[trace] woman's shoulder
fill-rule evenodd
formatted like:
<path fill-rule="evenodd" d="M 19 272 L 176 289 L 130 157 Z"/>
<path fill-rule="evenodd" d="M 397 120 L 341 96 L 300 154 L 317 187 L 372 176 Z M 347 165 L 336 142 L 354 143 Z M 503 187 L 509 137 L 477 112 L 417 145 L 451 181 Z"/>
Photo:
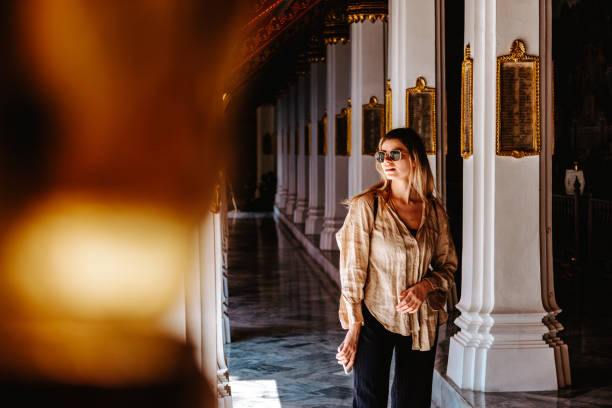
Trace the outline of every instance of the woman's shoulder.
<path fill-rule="evenodd" d="M 363 208 L 365 207 L 369 208 L 373 208 L 375 196 L 378 194 L 374 191 L 367 191 L 354 197 L 348 202 L 351 207 Z"/>

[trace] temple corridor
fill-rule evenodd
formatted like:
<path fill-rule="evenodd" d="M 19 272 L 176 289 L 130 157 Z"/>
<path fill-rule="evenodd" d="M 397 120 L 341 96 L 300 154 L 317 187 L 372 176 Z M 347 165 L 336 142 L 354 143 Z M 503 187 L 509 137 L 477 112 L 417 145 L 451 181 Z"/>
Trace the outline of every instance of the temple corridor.
<path fill-rule="evenodd" d="M 337 287 L 282 222 L 276 222 L 270 213 L 230 213 L 228 258 L 229 312 L 231 331 L 231 343 L 225 345 L 226 349 L 234 408 L 272 407 L 346 407 L 351 405 L 352 376 L 346 376 L 336 363 L 334 357 L 336 348 L 343 338 L 337 316 L 337 303 L 339 292 Z M 514 392 L 486 393 L 457 389 L 438 373 L 445 373 L 449 340 L 443 333 L 438 347 L 434 380 L 434 401 L 442 401 L 442 406 L 510 407 L 557 407 L 561 406 L 592 407 L 609 406 L 610 396 L 609 376 L 604 367 L 609 366 L 610 356 L 603 350 L 609 346 L 609 330 L 605 324 L 592 334 L 588 324 L 581 324 L 578 318 L 568 323 L 567 338 L 573 353 L 572 365 L 576 375 L 575 386 L 563 390 L 542 392 Z"/>

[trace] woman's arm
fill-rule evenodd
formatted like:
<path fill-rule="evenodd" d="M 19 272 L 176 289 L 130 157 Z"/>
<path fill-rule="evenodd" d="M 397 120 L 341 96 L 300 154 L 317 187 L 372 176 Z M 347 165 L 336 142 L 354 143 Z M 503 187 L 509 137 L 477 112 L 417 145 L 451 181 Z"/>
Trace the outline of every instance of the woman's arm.
<path fill-rule="evenodd" d="M 431 261 L 431 268 L 425 273 L 424 280 L 431 285 L 432 290 L 427 297 L 427 301 L 432 309 L 437 310 L 443 308 L 446 300 L 446 294 L 454 282 L 454 272 L 456 271 L 458 263 L 457 257 L 449 226 L 448 219 L 443 208 L 437 204 L 433 204 L 438 206 L 436 210 L 438 218 L 439 232 L 437 235 Z"/>
<path fill-rule="evenodd" d="M 370 234 L 373 222 L 373 204 L 370 196 L 364 196 L 354 201 L 351 205 L 343 226 L 336 236 L 340 252 L 339 273 L 340 271 L 341 289 L 340 319 L 343 328 L 347 329 L 355 323 L 363 323 L 361 304 L 364 297 L 364 288 L 367 276 L 369 257 Z"/>

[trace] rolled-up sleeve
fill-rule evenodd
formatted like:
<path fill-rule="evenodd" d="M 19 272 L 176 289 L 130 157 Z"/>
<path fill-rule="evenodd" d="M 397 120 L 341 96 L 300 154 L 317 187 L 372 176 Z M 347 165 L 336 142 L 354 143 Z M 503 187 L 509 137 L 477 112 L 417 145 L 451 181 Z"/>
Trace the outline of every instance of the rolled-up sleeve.
<path fill-rule="evenodd" d="M 350 325 L 363 322 L 361 303 L 364 297 L 364 288 L 367 276 L 371 225 L 373 221 L 373 208 L 372 197 L 364 196 L 353 201 L 350 206 L 349 211 L 342 227 L 335 236 L 340 250 L 339 270 L 341 283 L 340 320 L 343 328 L 347 329 Z"/>
<path fill-rule="evenodd" d="M 426 273 L 424 277 L 432 287 L 433 291 L 428 294 L 427 301 L 432 309 L 438 310 L 444 307 L 448 291 L 454 282 L 454 274 L 457 268 L 458 261 L 454 245 L 450 231 L 447 217 L 442 207 L 438 205 L 437 209 L 438 223 L 438 233 L 436 239 L 431 261 L 431 268 Z"/>

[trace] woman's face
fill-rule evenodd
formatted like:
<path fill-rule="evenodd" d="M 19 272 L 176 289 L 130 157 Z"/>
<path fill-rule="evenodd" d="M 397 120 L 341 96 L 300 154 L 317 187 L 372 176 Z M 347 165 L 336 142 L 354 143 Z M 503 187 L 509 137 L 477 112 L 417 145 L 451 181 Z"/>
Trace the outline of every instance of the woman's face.
<path fill-rule="evenodd" d="M 410 179 L 411 171 L 411 163 L 409 158 L 408 151 L 402 142 L 397 139 L 388 139 L 383 142 L 380 150 L 386 153 L 385 161 L 381 163 L 381 166 L 386 178 L 389 180 L 399 179 L 403 179 L 407 181 Z M 399 150 L 401 153 L 401 158 L 397 161 L 393 161 L 388 153 L 394 150 Z"/>

